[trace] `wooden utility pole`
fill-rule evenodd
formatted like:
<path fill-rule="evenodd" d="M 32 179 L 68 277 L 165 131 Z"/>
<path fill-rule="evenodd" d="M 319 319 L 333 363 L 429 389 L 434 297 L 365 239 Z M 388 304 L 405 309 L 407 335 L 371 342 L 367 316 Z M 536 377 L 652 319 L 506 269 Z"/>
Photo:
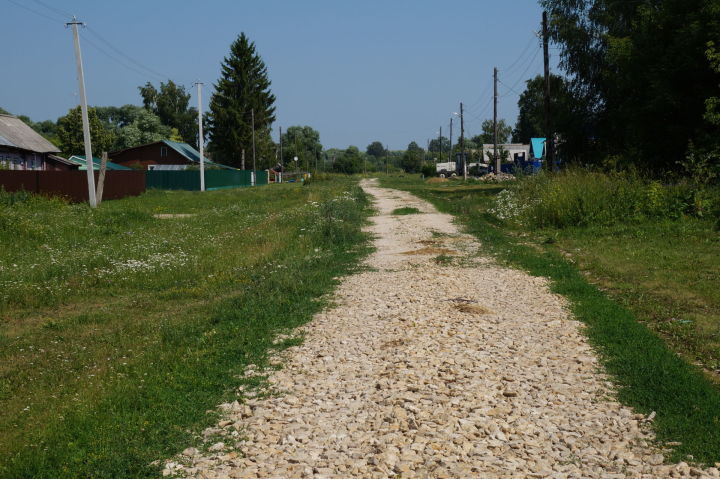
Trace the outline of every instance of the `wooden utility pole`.
<path fill-rule="evenodd" d="M 104 188 L 105 177 L 107 165 L 108 158 L 108 154 L 104 151 L 102 154 L 99 173 L 96 196 L 97 204 L 101 204 Z M 93 169 L 94 171 L 94 164 Z"/>
<path fill-rule="evenodd" d="M 467 164 L 465 152 L 464 133 L 464 113 L 463 104 L 464 103 L 460 102 L 460 113 L 461 129 L 460 142 L 462 159 L 463 175 L 464 180 L 467 180 Z"/>
<path fill-rule="evenodd" d="M 545 92 L 545 134 L 546 138 L 545 143 L 546 166 L 550 171 L 554 171 L 554 134 L 551 127 L 551 89 L 549 59 L 549 36 L 547 18 L 547 12 L 543 12 L 543 42 L 544 64 Z"/>
<path fill-rule="evenodd" d="M 244 170 L 245 170 L 245 149 L 243 148 L 241 152 L 241 169 Z"/>
<path fill-rule="evenodd" d="M 439 162 L 442 163 L 442 151 L 443 153 L 442 144 L 442 126 L 440 126 L 439 133 L 438 141 L 439 151 Z"/>
<path fill-rule="evenodd" d="M 496 175 L 500 173 L 500 159 L 498 153 L 498 134 L 497 117 L 498 95 L 498 90 L 497 86 L 498 82 L 498 69 L 494 67 L 494 102 L 493 125 L 494 130 L 493 134 L 494 152 L 493 151 L 495 162 L 495 173 Z"/>
<path fill-rule="evenodd" d="M 280 125 L 279 130 L 279 148 L 280 156 L 279 163 L 281 172 L 280 173 L 282 179 L 282 175 L 284 172 L 284 168 L 283 163 L 284 165 L 283 152 L 283 145 L 282 132 L 282 128 Z"/>
<path fill-rule="evenodd" d="M 87 176 L 89 204 L 93 209 L 97 206 L 94 173 L 90 130 L 89 125 L 87 101 L 85 87 L 83 65 L 78 30 L 78 25 L 85 25 L 74 17 L 72 22 L 68 22 L 65 26 L 71 26 L 73 33 L 77 75 L 79 86 L 79 91 L 83 130 L 84 147 L 87 166 Z"/>
<path fill-rule="evenodd" d="M 449 133 L 449 154 L 448 159 L 449 157 L 449 162 L 452 162 L 452 135 L 453 117 L 450 118 Z"/>

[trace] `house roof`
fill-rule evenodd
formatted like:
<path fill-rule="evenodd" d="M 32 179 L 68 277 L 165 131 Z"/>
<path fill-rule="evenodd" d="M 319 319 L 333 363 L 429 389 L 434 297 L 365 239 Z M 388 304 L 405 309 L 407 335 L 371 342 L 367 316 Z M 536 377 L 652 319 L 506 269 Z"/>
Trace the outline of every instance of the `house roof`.
<path fill-rule="evenodd" d="M 0 114 L 0 145 L 7 146 L 29 151 L 40 153 L 56 153 L 61 151 L 57 147 L 47 140 L 17 117 L 10 115 Z"/>
<path fill-rule="evenodd" d="M 109 153 L 111 157 L 124 152 L 146 147 L 150 145 L 163 144 L 171 148 L 183 156 L 191 162 L 200 164 L 200 155 L 198 151 L 187 143 L 178 142 L 170 140 L 162 140 L 157 142 L 149 143 Z M 204 159 L 204 163 L 209 166 L 213 166 L 226 169 L 235 169 L 235 168 L 217 163 L 213 162 L 205 157 Z"/>
<path fill-rule="evenodd" d="M 162 142 L 172 148 L 185 157 L 189 160 L 195 163 L 200 163 L 200 153 L 193 147 L 186 143 L 177 142 L 169 140 L 163 140 Z M 204 163 L 210 166 L 214 166 L 222 168 L 232 169 L 234 168 L 223 165 L 215 163 L 204 157 Z"/>
<path fill-rule="evenodd" d="M 79 170 L 87 170 L 87 164 L 85 155 L 74 155 L 67 159 L 75 164 L 79 165 Z M 124 171 L 132 170 L 132 168 L 127 167 L 108 161 L 106 164 L 106 169 L 109 170 L 126 170 Z M 93 157 L 93 170 L 99 170 L 101 163 L 101 159 Z"/>
<path fill-rule="evenodd" d="M 544 153 L 544 149 L 546 138 L 531 138 L 531 141 L 533 156 L 534 159 L 542 159 Z"/>

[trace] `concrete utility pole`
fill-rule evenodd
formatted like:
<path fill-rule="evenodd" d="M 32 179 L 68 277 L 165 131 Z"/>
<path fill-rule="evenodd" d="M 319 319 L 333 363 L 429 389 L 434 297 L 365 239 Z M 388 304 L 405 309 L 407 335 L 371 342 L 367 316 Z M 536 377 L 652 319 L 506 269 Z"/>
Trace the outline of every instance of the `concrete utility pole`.
<path fill-rule="evenodd" d="M 460 142 L 462 159 L 463 171 L 463 176 L 464 180 L 467 180 L 467 164 L 465 152 L 464 133 L 464 113 L 463 104 L 464 103 L 460 102 L 460 113 L 461 129 Z"/>
<path fill-rule="evenodd" d="M 89 204 L 93 209 L 97 206 L 95 185 L 93 160 L 89 124 L 87 103 L 84 79 L 84 74 L 78 30 L 78 25 L 84 25 L 84 23 L 78 21 L 74 16 L 73 21 L 66 23 L 66 26 L 72 26 L 76 64 L 77 75 L 79 84 L 79 90 L 83 129 L 84 148 L 87 167 L 87 176 L 88 188 Z"/>
<path fill-rule="evenodd" d="M 197 87 L 198 109 L 198 142 L 200 158 L 200 187 L 201 191 L 205 191 L 205 182 L 204 159 L 204 138 L 202 116 L 202 87 L 204 83 L 198 81 L 194 83 Z"/>
<path fill-rule="evenodd" d="M 254 109 L 251 109 L 252 127 L 252 137 L 253 159 L 253 171 L 257 170 L 256 169 L 256 155 L 255 140 L 255 136 L 254 115 Z"/>
<path fill-rule="evenodd" d="M 549 59 L 549 36 L 547 20 L 547 12 L 543 12 L 543 42 L 545 89 L 545 132 L 546 140 L 545 145 L 546 165 L 552 172 L 554 169 L 554 134 L 551 127 L 551 89 Z"/>
<path fill-rule="evenodd" d="M 500 162 L 500 158 L 498 154 L 498 134 L 497 117 L 498 95 L 498 90 L 497 86 L 498 82 L 498 69 L 494 67 L 494 112 L 493 116 L 494 134 L 494 148 L 495 170 L 496 175 L 500 173 L 501 167 Z"/>

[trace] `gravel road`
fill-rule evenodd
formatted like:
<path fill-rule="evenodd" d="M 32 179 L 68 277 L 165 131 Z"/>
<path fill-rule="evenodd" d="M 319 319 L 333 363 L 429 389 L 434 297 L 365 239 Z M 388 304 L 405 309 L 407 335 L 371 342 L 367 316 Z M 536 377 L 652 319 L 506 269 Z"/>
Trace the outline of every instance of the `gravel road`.
<path fill-rule="evenodd" d="M 283 353 L 284 368 L 270 375 L 271 386 L 282 395 L 221 405 L 223 417 L 218 426 L 205 431 L 210 447 L 202 452 L 190 447 L 165 465 L 164 474 L 206 478 L 612 478 L 720 477 L 717 469 L 700 470 L 685 464 L 664 465 L 662 452 L 653 447 L 647 419 L 613 400 L 613 392 L 582 332 L 582 325 L 570 317 L 562 298 L 551 293 L 545 280 L 502 267 L 476 254 L 480 246 L 472 237 L 462 234 L 449 215 L 439 214 L 430 204 L 404 192 L 380 188 L 373 180 L 364 180 L 363 187 L 374 199 L 378 214 L 371 221 L 377 252 L 367 259 L 368 270 L 345 278 L 336 292 L 333 307 L 317 315 L 304 329 L 305 343 Z M 395 217 L 392 211 L 400 207 L 417 207 L 422 213 Z"/>

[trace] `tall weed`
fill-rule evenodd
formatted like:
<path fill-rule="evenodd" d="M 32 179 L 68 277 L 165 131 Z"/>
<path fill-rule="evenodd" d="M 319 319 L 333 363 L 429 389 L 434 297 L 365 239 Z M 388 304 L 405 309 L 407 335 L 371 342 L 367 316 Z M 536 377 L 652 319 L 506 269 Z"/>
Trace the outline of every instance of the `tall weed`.
<path fill-rule="evenodd" d="M 685 184 L 668 186 L 656 181 L 647 181 L 635 175 L 614 172 L 608 173 L 595 172 L 581 169 L 575 169 L 556 174 L 541 174 L 522 178 L 511 188 L 499 195 L 491 212 L 500 219 L 515 221 L 527 226 L 539 228 L 549 227 L 562 228 L 576 226 L 606 225 L 624 222 L 634 222 L 649 218 L 677 219 L 684 215 L 700 216 L 710 214 L 718 200 L 717 191 Z"/>

